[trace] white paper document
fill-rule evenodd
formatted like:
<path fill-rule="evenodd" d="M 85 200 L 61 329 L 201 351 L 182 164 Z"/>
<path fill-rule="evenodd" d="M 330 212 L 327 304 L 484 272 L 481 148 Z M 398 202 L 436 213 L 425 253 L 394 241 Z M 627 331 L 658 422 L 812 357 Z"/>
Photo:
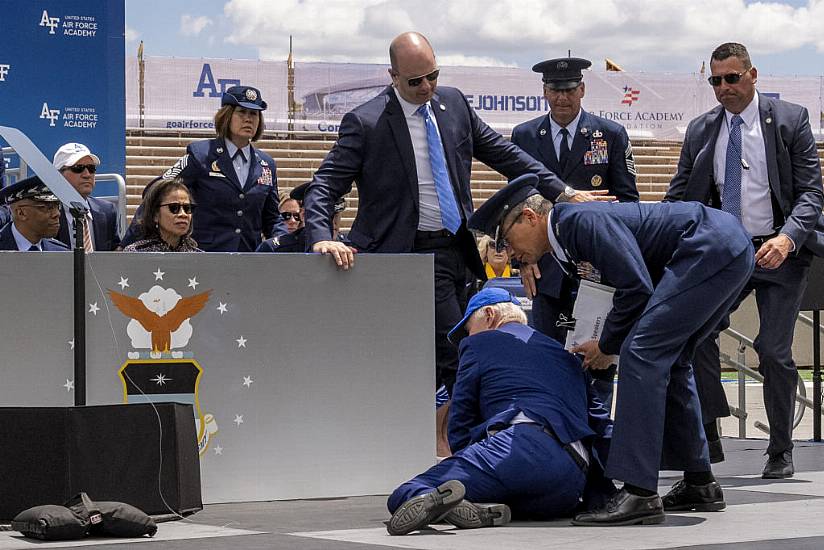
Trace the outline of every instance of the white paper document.
<path fill-rule="evenodd" d="M 565 350 L 570 350 L 574 347 L 589 340 L 599 340 L 607 316 L 613 306 L 613 297 L 615 288 L 583 279 L 580 283 L 572 314 L 575 323 L 574 328 L 568 331 L 565 346 Z"/>

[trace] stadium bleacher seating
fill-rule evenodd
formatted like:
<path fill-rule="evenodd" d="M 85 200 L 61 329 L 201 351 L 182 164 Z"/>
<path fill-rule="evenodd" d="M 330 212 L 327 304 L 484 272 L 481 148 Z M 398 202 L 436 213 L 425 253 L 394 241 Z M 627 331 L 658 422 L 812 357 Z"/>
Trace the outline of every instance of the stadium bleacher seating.
<path fill-rule="evenodd" d="M 214 134 L 148 129 L 127 129 L 126 174 L 128 202 L 127 214 L 130 218 L 140 201 L 141 193 L 146 184 L 174 163 L 185 151 L 186 145 L 195 140 L 209 138 Z M 335 141 L 336 134 L 325 133 L 295 132 L 290 135 L 267 132 L 255 145 L 270 154 L 277 161 L 279 190 L 286 191 L 310 179 Z M 637 171 L 637 185 L 642 200 L 656 201 L 661 200 L 676 169 L 682 143 L 673 141 L 634 140 L 633 147 Z M 473 197 L 476 208 L 506 182 L 505 178 L 478 161 L 473 163 L 472 178 Z M 349 230 L 357 208 L 357 192 L 354 188 L 347 200 L 347 207 L 342 220 L 343 231 Z M 818 143 L 819 156 L 824 164 L 824 143 Z"/>

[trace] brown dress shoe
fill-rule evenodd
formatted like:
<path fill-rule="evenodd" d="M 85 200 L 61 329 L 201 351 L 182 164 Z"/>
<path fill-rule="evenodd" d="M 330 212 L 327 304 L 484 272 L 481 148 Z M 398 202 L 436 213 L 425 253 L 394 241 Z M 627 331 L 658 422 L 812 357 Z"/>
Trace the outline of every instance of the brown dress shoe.
<path fill-rule="evenodd" d="M 572 525 L 585 526 L 618 526 L 640 524 L 657 524 L 665 521 L 665 515 L 661 498 L 657 494 L 647 497 L 634 495 L 623 489 L 609 500 L 604 508 L 579 514 L 572 520 Z"/>
<path fill-rule="evenodd" d="M 694 485 L 686 483 L 684 480 L 679 480 L 672 488 L 662 499 L 665 511 L 720 511 L 726 508 L 722 489 L 717 482 L 713 482 L 703 485 Z"/>

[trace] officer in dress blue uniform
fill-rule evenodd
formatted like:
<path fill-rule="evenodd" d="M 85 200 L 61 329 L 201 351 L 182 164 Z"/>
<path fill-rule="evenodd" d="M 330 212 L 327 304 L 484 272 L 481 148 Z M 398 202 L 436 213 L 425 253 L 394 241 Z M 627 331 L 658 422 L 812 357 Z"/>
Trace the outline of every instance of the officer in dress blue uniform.
<path fill-rule="evenodd" d="M 547 60 L 533 66 L 532 70 L 542 75 L 544 95 L 550 106 L 550 113 L 517 125 L 512 131 L 512 142 L 534 157 L 576 190 L 606 190 L 621 202 L 634 202 L 639 200 L 632 149 L 626 130 L 621 125 L 586 112 L 580 106 L 585 93 L 582 70 L 592 66 L 589 60 L 571 57 Z M 533 278 L 534 266 L 525 266 L 522 270 L 526 292 L 533 300 L 532 307 L 533 327 L 564 343 L 578 285 L 576 279 L 565 276 L 548 253 L 538 261 L 537 268 L 540 278 Z M 596 389 L 607 407 L 611 408 L 614 368 L 593 375 Z M 597 272 L 587 275 L 598 283 Z"/>
<path fill-rule="evenodd" d="M 5 225 L 0 231 L 0 250 L 21 251 L 68 251 L 68 246 L 53 238 L 57 233 L 60 223 L 60 201 L 46 186 L 39 177 L 35 176 L 20 181 L 0 190 L 0 201 L 9 207 L 13 221 Z"/>
<path fill-rule="evenodd" d="M 287 233 L 278 210 L 278 194 L 275 162 L 269 155 L 250 144 L 261 136 L 264 126 L 262 113 L 267 107 L 258 90 L 250 86 L 233 86 L 222 95 L 221 106 L 215 116 L 215 130 L 219 137 L 190 143 L 185 155 L 163 174 L 164 179 L 179 177 L 186 183 L 198 208 L 192 236 L 204 251 L 254 252 L 263 239 Z M 123 246 L 135 240 L 135 228 L 130 228 L 129 235 L 123 239 Z"/>
<path fill-rule="evenodd" d="M 600 460 L 607 451 L 612 426 L 608 413 L 588 391 L 587 375 L 577 358 L 565 351 L 559 343 L 526 325 L 526 317 L 517 299 L 502 288 L 484 288 L 471 299 L 463 319 L 450 331 L 449 338 L 454 340 L 465 332 L 470 334 L 460 342 L 460 361 L 449 416 L 449 441 L 454 454 L 396 489 L 388 499 L 388 507 L 393 516 L 388 525 L 390 534 L 404 534 L 417 529 L 449 510 L 446 520 L 461 528 L 496 526 L 507 522 L 510 517 L 543 520 L 570 515 L 578 508 L 589 482 L 593 496 L 606 489 L 609 495 L 616 492 L 614 486 L 603 478 Z"/>
<path fill-rule="evenodd" d="M 602 509 L 577 515 L 573 523 L 580 525 L 621 525 L 664 522 L 664 510 L 719 510 L 725 507 L 722 490 L 712 475 L 697 393 L 689 361 L 695 349 L 724 316 L 753 271 L 754 261 L 749 237 L 734 216 L 696 203 L 617 203 L 553 204 L 539 195 L 532 175 L 523 176 L 504 187 L 474 213 L 467 225 L 495 237 L 500 246 L 507 241 L 513 258 L 530 264 L 550 251 L 566 273 L 574 273 L 576 262 L 587 261 L 615 287 L 613 306 L 604 322 L 600 338 L 583 343 L 571 351 L 583 354 L 584 368 L 606 369 L 620 353 L 620 369 L 614 427 L 605 476 L 625 482 L 621 491 Z M 659 469 L 685 471 L 684 476 L 662 500 L 656 493 Z"/>

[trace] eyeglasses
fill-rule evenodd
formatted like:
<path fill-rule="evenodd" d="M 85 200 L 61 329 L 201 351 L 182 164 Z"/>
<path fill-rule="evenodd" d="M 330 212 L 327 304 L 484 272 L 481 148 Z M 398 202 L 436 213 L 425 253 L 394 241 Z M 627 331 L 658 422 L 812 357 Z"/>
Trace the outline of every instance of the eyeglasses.
<path fill-rule="evenodd" d="M 167 207 L 169 211 L 173 214 L 177 214 L 180 212 L 181 208 L 186 215 L 191 214 L 196 205 L 191 203 L 168 203 L 159 205 L 162 207 Z"/>
<path fill-rule="evenodd" d="M 77 174 L 83 174 L 84 170 L 88 170 L 91 174 L 95 174 L 97 170 L 97 166 L 94 164 L 76 164 L 72 166 L 64 167 L 63 170 L 69 170 Z"/>
<path fill-rule="evenodd" d="M 739 82 L 741 78 L 745 73 L 727 73 L 729 74 L 715 76 L 715 75 L 708 77 L 708 81 L 711 86 L 716 87 L 720 86 L 723 79 L 726 83 L 731 85 L 735 84 Z"/>
<path fill-rule="evenodd" d="M 301 222 L 301 218 L 299 213 L 287 212 L 282 212 L 281 214 L 282 218 L 286 221 L 290 221 L 288 220 L 293 219 L 297 222 Z"/>
<path fill-rule="evenodd" d="M 439 76 L 439 69 L 435 69 L 434 71 L 425 75 L 420 76 L 407 79 L 407 83 L 409 87 L 416 87 L 420 86 L 425 78 L 428 82 L 433 82 L 437 80 Z M 401 75 L 399 73 L 395 72 L 396 77 Z"/>
<path fill-rule="evenodd" d="M 523 215 L 523 211 L 517 215 L 509 225 L 505 231 L 501 231 L 501 224 L 496 231 L 495 240 L 495 246 L 496 252 L 502 252 L 508 248 L 509 244 L 506 238 L 507 234 L 522 216 Z"/>

